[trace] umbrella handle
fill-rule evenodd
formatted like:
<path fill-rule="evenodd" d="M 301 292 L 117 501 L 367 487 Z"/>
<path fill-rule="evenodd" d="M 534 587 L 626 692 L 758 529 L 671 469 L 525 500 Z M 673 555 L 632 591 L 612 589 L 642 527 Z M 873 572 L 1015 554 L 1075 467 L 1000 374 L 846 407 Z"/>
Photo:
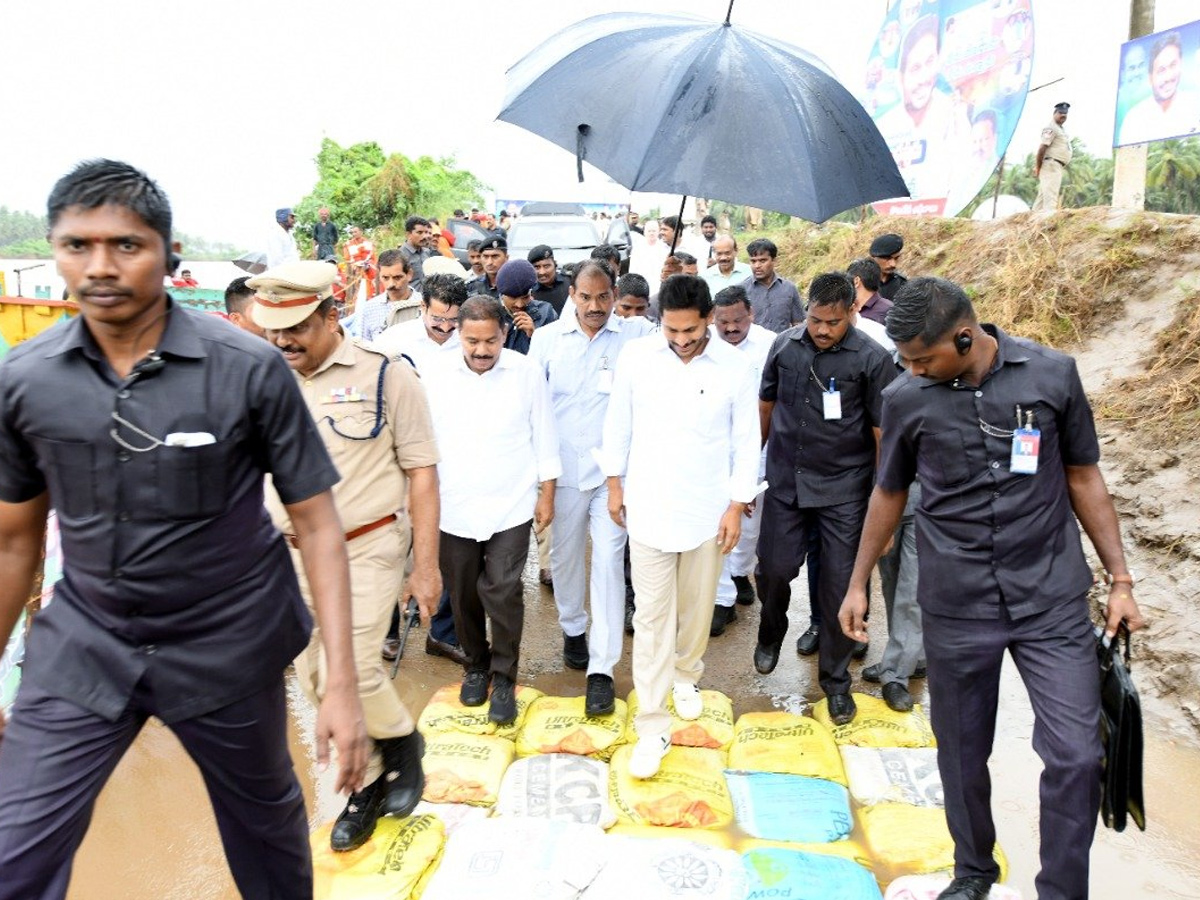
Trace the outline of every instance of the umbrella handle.
<path fill-rule="evenodd" d="M 680 208 L 677 220 L 678 227 L 674 229 L 673 237 L 668 256 L 673 255 L 675 251 L 682 232 L 684 215 L 687 198 L 687 195 L 682 195 Z"/>

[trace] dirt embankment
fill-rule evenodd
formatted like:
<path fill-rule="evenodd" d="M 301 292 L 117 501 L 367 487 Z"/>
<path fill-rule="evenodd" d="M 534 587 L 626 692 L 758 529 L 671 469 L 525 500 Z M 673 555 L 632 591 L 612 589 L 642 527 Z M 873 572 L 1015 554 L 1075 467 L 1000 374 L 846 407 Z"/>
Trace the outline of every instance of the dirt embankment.
<path fill-rule="evenodd" d="M 1120 516 L 1130 564 L 1138 577 L 1137 596 L 1152 628 L 1135 641 L 1135 672 L 1146 706 L 1178 734 L 1200 739 L 1200 533 L 1200 218 L 1093 208 L 1050 214 L 1027 213 L 991 223 L 954 219 L 872 219 L 860 227 L 836 226 L 791 228 L 780 238 L 780 270 L 803 288 L 819 272 L 840 269 L 864 252 L 874 235 L 893 230 L 906 236 L 902 272 L 948 277 L 968 289 L 983 320 L 1074 354 L 1097 415 L 1103 451 L 1102 467 Z"/>

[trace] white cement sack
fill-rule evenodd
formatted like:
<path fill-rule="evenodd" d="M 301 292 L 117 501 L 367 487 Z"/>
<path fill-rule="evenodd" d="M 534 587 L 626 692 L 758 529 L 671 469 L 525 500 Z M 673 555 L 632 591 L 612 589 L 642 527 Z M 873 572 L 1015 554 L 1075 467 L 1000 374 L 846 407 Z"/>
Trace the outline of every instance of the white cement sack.
<path fill-rule="evenodd" d="M 884 900 L 936 900 L 939 894 L 950 884 L 951 878 L 945 875 L 911 875 L 898 878 L 889 885 Z M 993 886 L 988 896 L 988 900 L 1021 900 L 1020 894 L 1014 889 L 1004 885 L 998 884 Z"/>
<path fill-rule="evenodd" d="M 928 807 L 940 807 L 944 806 L 942 785 L 937 765 L 937 750 L 930 748 L 870 748 L 845 745 L 841 749 L 851 794 L 860 805 L 869 806 L 889 802 Z"/>
<path fill-rule="evenodd" d="M 496 815 L 550 819 L 609 828 L 617 818 L 608 796 L 608 765 L 602 761 L 572 754 L 546 754 L 519 759 L 506 770 L 495 809 Z"/>
<path fill-rule="evenodd" d="M 610 835 L 605 838 L 606 863 L 595 880 L 582 896 L 587 900 L 685 900 L 692 898 L 707 900 L 743 900 L 747 895 L 747 876 L 738 852 L 681 838 L 642 838 Z"/>

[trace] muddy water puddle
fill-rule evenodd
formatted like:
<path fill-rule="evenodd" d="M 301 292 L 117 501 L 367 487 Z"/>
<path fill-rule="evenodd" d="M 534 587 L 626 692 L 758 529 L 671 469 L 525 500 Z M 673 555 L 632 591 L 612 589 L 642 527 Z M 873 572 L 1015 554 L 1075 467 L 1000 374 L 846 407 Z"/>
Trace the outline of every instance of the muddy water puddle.
<path fill-rule="evenodd" d="M 122 761 L 99 800 L 91 828 L 77 858 L 69 895 L 72 900 L 220 900 L 238 897 L 225 864 L 209 802 L 198 772 L 168 729 L 152 721 Z M 1167 708 L 1155 703 L 1147 714 L 1146 796 L 1149 824 L 1146 834 L 1131 829 L 1119 835 L 1100 827 L 1092 852 L 1092 896 L 1098 898 L 1154 897 L 1164 900 L 1194 900 L 1200 896 L 1200 830 L 1195 806 L 1200 793 L 1200 746 L 1167 725 Z M 999 727 L 992 762 L 994 806 L 1000 841 L 1011 862 L 1010 883 L 1031 900 L 1037 865 L 1037 786 L 1040 764 L 1031 748 L 1032 714 L 1019 677 L 1010 664 L 1003 674 Z M 739 621 L 710 642 L 702 687 L 723 691 L 733 699 L 735 714 L 775 708 L 804 713 L 819 697 L 815 660 L 796 656 L 793 644 L 808 622 L 807 598 L 797 598 L 790 613 L 790 640 L 774 674 L 759 677 L 751 665 L 757 621 L 756 608 L 738 607 Z M 582 695 L 585 674 L 562 668 L 562 641 L 550 592 L 528 586 L 520 681 L 551 695 Z M 310 744 L 314 715 L 298 691 L 291 691 L 291 747 L 314 827 L 336 816 L 345 802 L 332 791 L 332 773 L 317 775 Z M 424 632 L 414 629 L 396 680 L 397 690 L 416 715 L 436 689 L 461 677 L 456 665 L 423 653 Z M 875 599 L 870 663 L 878 659 L 886 639 L 881 600 Z M 621 697 L 631 689 L 628 638 L 625 655 L 614 676 Z M 924 681 L 912 681 L 914 700 L 926 702 Z M 526 569 L 526 585 L 536 585 L 536 559 Z M 878 686 L 856 682 L 855 689 L 872 694 Z"/>

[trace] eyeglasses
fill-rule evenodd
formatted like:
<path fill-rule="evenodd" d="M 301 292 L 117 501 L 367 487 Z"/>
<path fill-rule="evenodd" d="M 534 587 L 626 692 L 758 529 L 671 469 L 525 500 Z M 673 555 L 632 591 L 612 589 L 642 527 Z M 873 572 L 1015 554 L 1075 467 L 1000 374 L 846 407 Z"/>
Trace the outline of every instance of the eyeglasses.
<path fill-rule="evenodd" d="M 430 322 L 437 325 L 446 325 L 457 326 L 458 322 L 458 317 L 450 318 L 439 316 L 429 315 Z"/>

